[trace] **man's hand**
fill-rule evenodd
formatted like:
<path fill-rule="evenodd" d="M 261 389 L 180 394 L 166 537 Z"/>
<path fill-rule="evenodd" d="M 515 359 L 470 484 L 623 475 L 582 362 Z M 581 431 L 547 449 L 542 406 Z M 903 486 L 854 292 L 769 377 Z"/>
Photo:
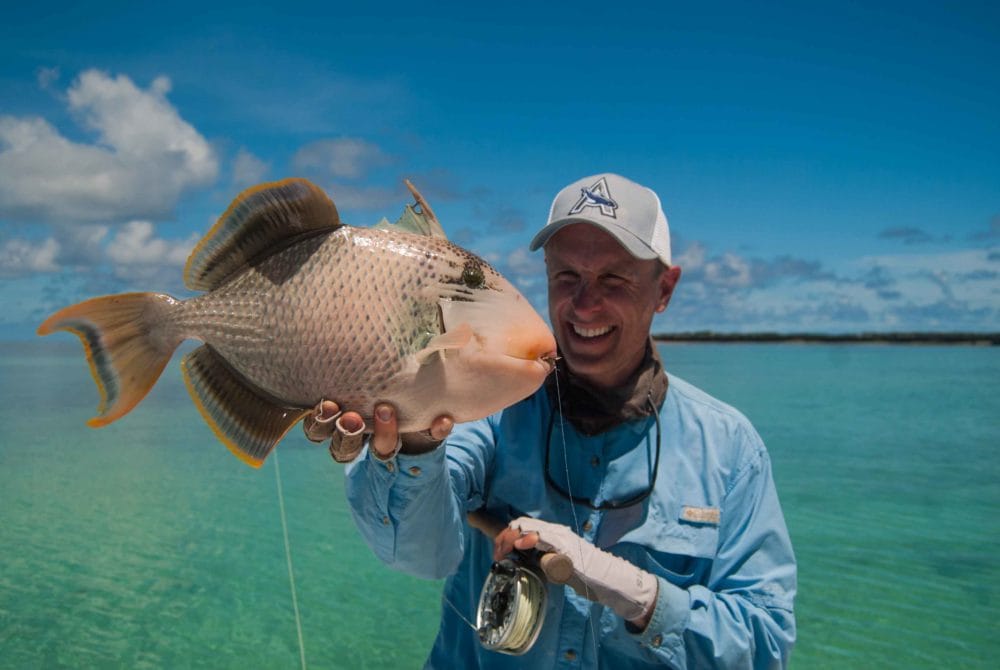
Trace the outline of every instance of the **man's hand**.
<path fill-rule="evenodd" d="M 409 454 L 417 454 L 432 450 L 440 444 L 452 430 L 454 424 L 449 416 L 436 417 L 429 430 L 399 435 L 395 410 L 391 404 L 381 403 L 375 406 L 373 427 L 370 448 L 378 459 L 387 460 L 400 451 Z M 341 413 L 337 403 L 325 399 L 317 405 L 313 413 L 304 420 L 303 427 L 307 438 L 315 442 L 321 442 L 329 438 L 331 455 L 339 462 L 347 462 L 354 459 L 361 450 L 366 424 L 359 413 L 351 411 Z"/>
<path fill-rule="evenodd" d="M 546 552 L 556 552 L 569 558 L 573 565 L 573 575 L 566 583 L 582 596 L 609 607 L 625 620 L 644 629 L 648 623 L 656 603 L 658 584 L 654 576 L 621 558 L 597 548 L 565 526 L 525 517 L 521 517 L 510 522 L 509 526 L 496 536 L 494 543 L 494 559 L 499 560 L 515 549 L 521 550 L 536 549 Z"/>

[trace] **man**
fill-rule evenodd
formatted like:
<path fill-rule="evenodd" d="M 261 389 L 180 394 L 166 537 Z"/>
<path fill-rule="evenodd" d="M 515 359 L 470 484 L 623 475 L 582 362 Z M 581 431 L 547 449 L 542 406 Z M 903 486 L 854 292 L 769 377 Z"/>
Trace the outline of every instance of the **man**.
<path fill-rule="evenodd" d="M 671 263 L 668 225 L 656 193 L 616 174 L 603 174 L 576 181 L 556 195 L 547 224 L 531 242 L 532 251 L 543 246 L 548 278 L 550 319 L 559 348 L 558 372 L 534 395 L 486 419 L 452 427 L 448 417 L 439 418 L 426 434 L 398 437 L 392 406 L 378 406 L 372 444 L 347 470 L 348 496 L 358 528 L 380 559 L 398 569 L 426 578 L 447 578 L 440 630 L 427 665 L 434 668 L 567 667 L 779 667 L 785 665 L 794 640 L 795 563 L 763 442 L 743 415 L 664 371 L 650 337 L 652 318 L 666 308 L 682 270 Z M 535 645 L 522 656 L 508 656 L 482 648 L 472 627 L 481 590 L 492 562 L 517 548 L 560 552 L 573 562 L 570 586 L 551 585 L 545 623 Z M 466 524 L 466 513 L 482 509 L 508 526 L 493 541 Z M 326 402 L 306 430 L 314 439 L 329 435 L 337 406 Z M 349 412 L 338 423 L 341 433 L 357 433 L 361 417 Z"/>

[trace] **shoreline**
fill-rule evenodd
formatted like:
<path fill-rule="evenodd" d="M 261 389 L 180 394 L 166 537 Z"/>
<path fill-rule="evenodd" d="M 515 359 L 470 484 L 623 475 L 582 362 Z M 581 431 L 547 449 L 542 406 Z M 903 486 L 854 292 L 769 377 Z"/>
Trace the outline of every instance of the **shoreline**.
<path fill-rule="evenodd" d="M 1000 346 L 1000 332 L 875 332 L 826 334 L 822 333 L 732 332 L 698 331 L 686 331 L 673 333 L 652 333 L 651 338 L 658 343 L 774 343 L 797 344 L 870 344 L 903 345 Z M 50 349 L 79 352 L 80 344 L 76 338 L 64 338 L 45 340 L 40 338 L 26 339 L 0 339 L 0 348 L 11 349 Z"/>
<path fill-rule="evenodd" d="M 765 332 L 727 333 L 708 331 L 694 331 L 696 332 L 655 333 L 651 336 L 656 343 L 778 343 L 803 344 L 875 344 L 898 345 L 948 345 L 971 346 L 1000 346 L 1000 332 L 977 333 L 973 332 L 892 332 L 827 334 L 819 333 L 785 333 Z"/>

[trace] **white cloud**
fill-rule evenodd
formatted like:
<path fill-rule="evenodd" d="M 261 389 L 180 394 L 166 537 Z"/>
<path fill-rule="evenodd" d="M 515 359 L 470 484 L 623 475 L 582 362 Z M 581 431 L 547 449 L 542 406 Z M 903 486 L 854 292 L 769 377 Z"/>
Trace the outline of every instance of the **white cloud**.
<path fill-rule="evenodd" d="M 60 249 L 59 243 L 52 237 L 40 242 L 33 242 L 21 239 L 6 240 L 0 248 L 0 276 L 7 277 L 18 277 L 37 273 L 59 271 L 56 259 Z"/>
<path fill-rule="evenodd" d="M 111 229 L 109 225 L 93 224 L 76 224 L 72 226 L 61 226 L 55 231 L 61 247 L 58 259 L 60 266 L 73 266 L 84 267 L 97 265 L 103 261 L 104 255 L 103 245 Z"/>
<path fill-rule="evenodd" d="M 176 268 L 184 266 L 191 250 L 198 240 L 196 233 L 184 240 L 168 240 L 156 237 L 153 224 L 147 221 L 130 221 L 120 228 L 109 242 L 106 249 L 107 258 L 119 267 L 134 267 L 139 266 L 150 268 L 167 266 Z"/>
<path fill-rule="evenodd" d="M 525 296 L 539 312 L 544 314 L 547 308 L 547 282 L 544 255 L 541 251 L 532 252 L 525 246 L 519 246 L 498 264 L 498 268 Z"/>
<path fill-rule="evenodd" d="M 985 306 L 996 305 L 1000 282 L 997 278 L 998 265 L 990 260 L 991 249 L 969 249 L 960 251 L 933 253 L 888 255 L 863 257 L 851 265 L 864 270 L 879 268 L 891 275 L 894 279 L 893 288 L 901 293 L 909 301 L 917 305 L 925 305 L 935 303 L 940 300 L 961 300 L 971 304 Z"/>
<path fill-rule="evenodd" d="M 703 267 L 705 281 L 711 284 L 743 288 L 751 285 L 751 264 L 741 257 L 731 253 L 727 253 L 720 257 L 706 262 Z"/>
<path fill-rule="evenodd" d="M 269 164 L 248 151 L 241 148 L 233 160 L 232 175 L 233 184 L 239 187 L 245 187 L 254 185 L 262 181 L 270 168 Z"/>
<path fill-rule="evenodd" d="M 371 168 L 387 164 L 391 159 L 378 146 L 363 139 L 361 138 L 341 138 L 315 141 L 300 148 L 293 157 L 293 166 L 299 171 L 338 178 L 356 179 L 362 176 Z"/>
<path fill-rule="evenodd" d="M 689 272 L 700 269 L 704 265 L 707 252 L 705 246 L 701 243 L 696 241 L 686 247 L 682 253 L 674 255 L 671 260 L 673 264 L 678 265 L 682 268 L 684 272 Z"/>
<path fill-rule="evenodd" d="M 768 260 L 746 259 L 732 253 L 710 256 L 700 243 L 692 243 L 676 259 L 684 271 L 667 313 L 656 318 L 653 330 L 779 331 L 786 332 L 817 331 L 938 330 L 976 330 L 1000 328 L 1000 267 L 992 260 L 990 248 L 936 253 L 871 256 L 839 264 L 836 275 L 816 262 L 783 256 Z"/>
<path fill-rule="evenodd" d="M 523 276 L 526 280 L 535 279 L 539 281 L 544 281 L 546 270 L 545 266 L 544 255 L 540 250 L 534 252 L 530 251 L 526 246 L 519 246 L 506 257 L 506 266 L 510 268 L 513 274 Z"/>
<path fill-rule="evenodd" d="M 36 72 L 36 79 L 39 87 L 44 90 L 48 90 L 60 77 L 60 69 L 57 67 L 40 67 Z"/>
<path fill-rule="evenodd" d="M 112 222 L 142 217 L 156 218 L 169 214 L 184 191 L 209 184 L 217 177 L 218 163 L 210 144 L 186 121 L 166 99 L 171 84 L 165 76 L 155 79 L 146 91 L 138 87 L 126 76 L 113 77 L 97 70 L 87 70 L 69 87 L 66 97 L 70 111 L 79 119 L 83 128 L 96 134 L 94 143 L 80 143 L 67 138 L 43 118 L 0 116 L 0 216 L 38 221 L 77 222 Z"/>
<path fill-rule="evenodd" d="M 339 183 L 330 185 L 326 190 L 338 209 L 342 214 L 345 210 L 360 209 L 394 209 L 399 208 L 400 198 L 404 196 L 400 187 L 392 188 L 377 186 L 356 186 Z M 369 225 L 374 222 L 345 221 L 354 225 Z"/>

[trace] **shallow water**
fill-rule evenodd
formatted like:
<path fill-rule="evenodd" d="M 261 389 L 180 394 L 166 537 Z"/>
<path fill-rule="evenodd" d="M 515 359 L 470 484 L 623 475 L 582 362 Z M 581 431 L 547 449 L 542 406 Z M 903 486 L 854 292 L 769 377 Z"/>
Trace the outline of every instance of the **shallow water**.
<path fill-rule="evenodd" d="M 211 435 L 186 395 L 175 361 L 144 403 L 125 419 L 98 431 L 84 427 L 98 400 L 78 345 L 67 343 L 0 344 L 0 668 L 299 667 L 299 652 L 280 522 L 274 464 L 253 471 L 237 460 Z M 997 348 L 684 344 L 662 348 L 667 368 L 748 414 L 768 445 L 800 568 L 797 610 L 800 638 L 793 656 L 793 668 L 896 667 L 993 667 L 1000 652 L 1000 520 L 1000 352 Z M 307 664 L 313 668 L 420 668 L 435 632 L 440 606 L 440 584 L 399 575 L 381 565 L 361 541 L 347 514 L 340 466 L 295 431 L 280 447 L 280 464 Z"/>

